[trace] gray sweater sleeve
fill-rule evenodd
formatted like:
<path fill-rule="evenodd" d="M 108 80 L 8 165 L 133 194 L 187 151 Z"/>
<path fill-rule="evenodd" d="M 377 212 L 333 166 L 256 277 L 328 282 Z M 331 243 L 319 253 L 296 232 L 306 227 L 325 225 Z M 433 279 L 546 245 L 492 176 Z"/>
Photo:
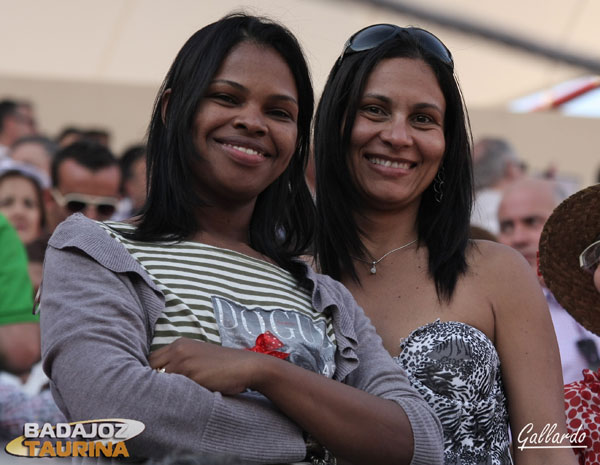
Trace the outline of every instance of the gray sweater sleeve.
<path fill-rule="evenodd" d="M 41 305 L 42 348 L 44 368 L 51 380 L 51 387 L 58 405 L 70 421 L 104 418 L 127 418 L 141 421 L 147 426 L 143 434 L 127 442 L 130 454 L 142 456 L 161 456 L 176 450 L 234 454 L 241 458 L 262 463 L 298 462 L 305 456 L 305 448 L 300 429 L 267 401 L 244 395 L 225 397 L 207 390 L 184 376 L 154 372 L 148 364 L 148 320 L 143 308 L 139 289 L 155 292 L 146 286 L 135 285 L 136 275 L 116 273 L 102 266 L 78 249 L 68 248 L 61 250 L 49 247 L 46 254 Z"/>

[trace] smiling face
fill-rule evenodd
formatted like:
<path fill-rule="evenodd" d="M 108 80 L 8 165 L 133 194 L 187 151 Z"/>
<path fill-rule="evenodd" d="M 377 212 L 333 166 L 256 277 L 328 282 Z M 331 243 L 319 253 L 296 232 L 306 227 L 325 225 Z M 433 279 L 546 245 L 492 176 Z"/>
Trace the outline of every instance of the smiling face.
<path fill-rule="evenodd" d="M 365 202 L 366 207 L 385 210 L 413 206 L 417 209 L 422 194 L 434 179 L 445 152 L 444 121 L 446 105 L 444 96 L 432 71 L 422 60 L 405 58 L 391 58 L 383 60 L 375 67 L 366 84 L 359 105 L 351 136 L 349 166 L 356 186 Z"/>
<path fill-rule="evenodd" d="M 41 233 L 41 221 L 42 215 L 40 201 L 35 187 L 32 181 L 20 175 L 9 175 L 0 181 L 0 212 L 3 213 L 17 231 L 19 237 L 24 244 L 28 244 L 37 238 Z"/>
<path fill-rule="evenodd" d="M 195 169 L 198 181 L 197 187 L 203 199 L 210 204 L 219 204 L 225 202 L 253 202 L 260 193 L 282 174 L 294 153 L 297 139 L 298 97 L 294 78 L 285 61 L 273 49 L 250 42 L 243 42 L 233 48 L 212 81 L 198 107 L 194 124 L 194 142 L 200 160 Z"/>

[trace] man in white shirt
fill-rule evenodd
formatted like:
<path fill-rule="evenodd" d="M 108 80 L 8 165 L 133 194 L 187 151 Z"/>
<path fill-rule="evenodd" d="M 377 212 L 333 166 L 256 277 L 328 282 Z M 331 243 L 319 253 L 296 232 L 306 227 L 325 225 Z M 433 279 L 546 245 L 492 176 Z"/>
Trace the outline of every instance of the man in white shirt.
<path fill-rule="evenodd" d="M 524 178 L 513 183 L 506 188 L 498 210 L 499 234 L 499 241 L 514 248 L 522 254 L 537 273 L 537 255 L 540 237 L 545 223 L 554 209 L 567 195 L 556 182 L 544 179 Z M 583 368 L 598 369 L 598 354 L 600 350 L 600 338 L 579 325 L 557 302 L 540 277 L 540 282 L 547 300 L 555 329 L 562 363 L 564 383 L 581 380 Z"/>

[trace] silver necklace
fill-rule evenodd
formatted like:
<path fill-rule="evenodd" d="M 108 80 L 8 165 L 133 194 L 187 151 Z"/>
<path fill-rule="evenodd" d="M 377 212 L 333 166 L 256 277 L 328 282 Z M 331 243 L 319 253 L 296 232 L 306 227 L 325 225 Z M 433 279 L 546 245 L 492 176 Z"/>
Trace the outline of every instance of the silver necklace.
<path fill-rule="evenodd" d="M 370 272 L 372 274 L 376 274 L 377 270 L 376 269 L 376 265 L 378 264 L 385 258 L 392 253 L 398 251 L 407 247 L 415 243 L 418 240 L 416 239 L 397 248 L 393 249 L 389 251 L 380 258 L 376 260 L 367 260 L 357 257 L 352 257 L 358 260 L 371 265 Z"/>

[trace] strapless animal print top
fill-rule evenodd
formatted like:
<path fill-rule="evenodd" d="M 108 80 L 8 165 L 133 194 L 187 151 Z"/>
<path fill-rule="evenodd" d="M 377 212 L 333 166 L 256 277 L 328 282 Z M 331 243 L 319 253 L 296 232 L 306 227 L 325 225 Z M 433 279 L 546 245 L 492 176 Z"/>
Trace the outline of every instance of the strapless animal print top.
<path fill-rule="evenodd" d="M 417 389 L 436 412 L 442 424 L 445 443 L 445 465 L 508 465 L 512 463 L 509 447 L 507 404 L 501 377 L 499 356 L 493 344 L 483 332 L 467 324 L 453 321 L 444 322 L 438 320 L 415 330 L 401 342 L 401 354 L 394 359 L 405 369 L 413 386 Z"/>

